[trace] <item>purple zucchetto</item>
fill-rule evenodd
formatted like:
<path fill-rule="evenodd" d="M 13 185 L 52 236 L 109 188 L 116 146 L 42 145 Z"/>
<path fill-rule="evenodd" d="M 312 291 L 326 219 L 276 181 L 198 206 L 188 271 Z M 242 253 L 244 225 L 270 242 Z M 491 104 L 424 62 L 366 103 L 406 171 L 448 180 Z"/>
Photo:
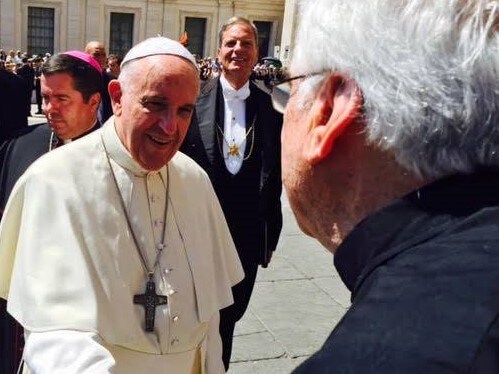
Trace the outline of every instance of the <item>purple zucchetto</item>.
<path fill-rule="evenodd" d="M 60 54 L 64 55 L 68 55 L 79 59 L 87 63 L 97 70 L 101 75 L 103 73 L 100 65 L 97 60 L 90 55 L 84 52 L 75 50 L 71 50 L 73 51 L 68 51 L 60 53 Z"/>

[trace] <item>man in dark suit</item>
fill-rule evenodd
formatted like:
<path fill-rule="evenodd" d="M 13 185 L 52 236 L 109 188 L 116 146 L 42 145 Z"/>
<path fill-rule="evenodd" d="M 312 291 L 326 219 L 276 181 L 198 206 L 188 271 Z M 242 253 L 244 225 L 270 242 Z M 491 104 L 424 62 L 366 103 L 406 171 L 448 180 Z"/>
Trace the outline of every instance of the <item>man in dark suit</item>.
<path fill-rule="evenodd" d="M 14 136 L 19 131 L 28 126 L 24 97 L 26 96 L 26 86 L 22 78 L 0 67 L 0 146 L 8 139 Z"/>
<path fill-rule="evenodd" d="M 245 272 L 245 279 L 233 288 L 235 304 L 221 311 L 220 333 L 222 338 L 224 366 L 228 369 L 232 347 L 232 340 L 235 324 L 243 315 L 249 302 L 257 274 L 258 263 L 266 268 L 277 244 L 282 225 L 280 159 L 280 133 L 283 117 L 273 109 L 269 96 L 248 80 L 258 57 L 258 40 L 256 27 L 248 19 L 233 17 L 224 24 L 219 34 L 219 45 L 218 58 L 223 68 L 222 75 L 205 83 L 196 104 L 196 112 L 181 150 L 198 162 L 209 175 L 222 207 Z"/>
<path fill-rule="evenodd" d="M 48 124 L 27 127 L 21 135 L 4 143 L 0 150 L 0 215 L 3 211 L 6 203 L 16 181 L 35 160 L 52 149 L 83 136 L 99 127 L 97 112 L 100 101 L 100 93 L 102 85 L 102 71 L 98 63 L 90 55 L 77 51 L 71 51 L 52 56 L 42 67 L 41 86 L 42 95 L 44 100 L 44 109 Z M 6 311 L 6 301 L 0 298 L 0 367 L 0 373 L 5 374 L 15 373 L 22 355 L 23 335 L 23 330 Z"/>
<path fill-rule="evenodd" d="M 43 114 L 42 110 L 42 106 L 41 87 L 40 78 L 42 73 L 42 69 L 41 65 L 42 63 L 42 59 L 39 55 L 33 59 L 33 60 L 35 75 L 35 94 L 37 107 L 37 111 L 36 114 Z"/>
<path fill-rule="evenodd" d="M 29 61 L 27 57 L 22 57 L 22 66 L 16 70 L 18 76 L 19 76 L 23 79 L 26 86 L 25 101 L 24 100 L 25 105 L 25 109 L 27 116 L 31 116 L 31 99 L 32 93 L 34 86 L 35 72 Z"/>
<path fill-rule="evenodd" d="M 111 105 L 111 101 L 108 89 L 109 82 L 113 79 L 115 79 L 115 77 L 107 71 L 107 54 L 106 49 L 103 43 L 99 41 L 91 41 L 86 44 L 85 48 L 85 52 L 92 56 L 96 61 L 98 61 L 103 71 L 103 83 L 101 91 L 101 103 L 99 107 L 98 114 L 98 118 L 101 123 L 104 123 L 113 114 Z"/>

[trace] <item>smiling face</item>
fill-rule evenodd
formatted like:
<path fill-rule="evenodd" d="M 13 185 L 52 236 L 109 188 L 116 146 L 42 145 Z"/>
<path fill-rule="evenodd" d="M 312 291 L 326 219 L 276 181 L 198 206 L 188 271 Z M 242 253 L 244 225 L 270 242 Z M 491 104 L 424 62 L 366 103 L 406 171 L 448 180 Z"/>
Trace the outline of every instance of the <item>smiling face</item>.
<path fill-rule="evenodd" d="M 247 82 L 251 74 L 252 70 L 258 59 L 258 52 L 256 38 L 250 25 L 245 23 L 235 23 L 227 28 L 223 34 L 220 47 L 218 51 L 218 58 L 221 64 L 225 78 L 237 89 L 238 89 Z"/>
<path fill-rule="evenodd" d="M 97 119 L 97 111 L 100 101 L 100 93 L 94 93 L 86 103 L 81 93 L 74 88 L 74 80 L 68 73 L 57 73 L 49 75 L 42 74 L 40 78 L 43 110 L 49 124 L 52 129 L 60 139 L 71 139 L 80 136 L 94 125 Z"/>
<path fill-rule="evenodd" d="M 180 57 L 168 55 L 146 57 L 136 61 L 132 61 L 122 70 L 119 81 L 111 81 L 109 88 L 113 104 L 116 130 L 122 143 L 136 161 L 144 168 L 148 170 L 157 170 L 166 165 L 178 150 L 188 130 L 199 88 L 198 72 L 193 65 Z"/>

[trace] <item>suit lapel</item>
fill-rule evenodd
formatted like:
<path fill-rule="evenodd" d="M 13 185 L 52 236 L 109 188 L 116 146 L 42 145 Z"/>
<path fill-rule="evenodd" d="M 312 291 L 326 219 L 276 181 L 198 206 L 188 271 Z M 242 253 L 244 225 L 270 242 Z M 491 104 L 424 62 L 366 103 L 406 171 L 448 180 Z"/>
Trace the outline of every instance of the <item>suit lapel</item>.
<path fill-rule="evenodd" d="M 213 79 L 204 86 L 198 99 L 196 104 L 196 108 L 200 137 L 208 158 L 210 165 L 215 163 L 217 149 L 218 145 L 216 139 L 217 124 L 219 126 L 219 120 L 217 120 L 217 106 L 220 100 L 217 100 L 217 96 L 221 93 L 219 88 L 218 79 Z M 223 115 L 223 106 L 222 108 L 222 117 Z M 221 120 L 223 122 L 223 116 Z"/>
<path fill-rule="evenodd" d="M 244 152 L 244 157 L 246 158 L 250 152 L 254 152 L 259 142 L 259 131 L 257 122 L 258 120 L 258 104 L 253 93 L 253 88 L 250 83 L 250 94 L 246 100 L 246 132 L 248 135 L 246 138 L 246 148 Z M 253 127 L 254 134 L 248 132 L 252 125 Z"/>
<path fill-rule="evenodd" d="M 248 131 L 250 127 L 254 124 L 256 128 L 256 124 L 258 113 L 257 107 L 258 107 L 257 103 L 255 99 L 255 95 L 252 95 L 252 88 L 250 84 L 250 94 L 246 100 L 246 131 Z"/>
<path fill-rule="evenodd" d="M 246 113 L 247 122 L 246 124 L 247 130 L 253 123 L 255 134 L 253 152 L 259 152 L 261 156 L 261 161 L 262 163 L 260 171 L 260 190 L 262 189 L 267 180 L 271 170 L 272 165 L 272 161 L 269 157 L 269 150 L 266 137 L 267 129 L 264 128 L 265 113 L 261 113 L 258 100 L 259 95 L 255 91 L 260 89 L 250 82 L 250 90 L 251 94 L 247 100 Z M 249 152 L 250 144 L 247 140 L 247 145 L 246 152 Z"/>

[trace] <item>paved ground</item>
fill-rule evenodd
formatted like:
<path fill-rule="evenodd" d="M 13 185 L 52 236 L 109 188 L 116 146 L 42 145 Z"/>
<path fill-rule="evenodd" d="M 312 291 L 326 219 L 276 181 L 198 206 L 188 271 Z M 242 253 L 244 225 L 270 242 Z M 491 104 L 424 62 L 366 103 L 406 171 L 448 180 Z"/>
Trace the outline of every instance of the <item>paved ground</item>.
<path fill-rule="evenodd" d="M 301 233 L 292 214 L 287 198 L 283 195 L 284 226 L 278 246 L 271 263 L 267 269 L 260 269 L 252 298 L 247 312 L 236 328 L 232 358 L 229 374 L 280 374 L 289 373 L 304 360 L 319 348 L 349 306 L 349 293 L 341 282 L 333 266 L 333 256 L 317 242 Z M 45 122 L 45 116 L 35 115 L 29 118 L 30 124 Z M 36 106 L 32 106 L 32 113 L 36 113 Z"/>
<path fill-rule="evenodd" d="M 28 121 L 29 125 L 31 125 L 46 122 L 46 119 L 44 115 L 38 115 L 34 114 L 37 112 L 37 106 L 32 104 L 31 106 L 31 110 L 32 116 L 30 117 L 28 117 Z"/>
<path fill-rule="evenodd" d="M 229 374 L 280 374 L 289 373 L 304 360 L 319 348 L 350 305 L 350 293 L 343 285 L 333 266 L 333 256 L 317 242 L 301 233 L 293 216 L 286 198 L 283 196 L 284 225 L 277 251 L 268 269 L 260 269 L 252 298 L 247 312 L 236 328 L 232 358 Z"/>

